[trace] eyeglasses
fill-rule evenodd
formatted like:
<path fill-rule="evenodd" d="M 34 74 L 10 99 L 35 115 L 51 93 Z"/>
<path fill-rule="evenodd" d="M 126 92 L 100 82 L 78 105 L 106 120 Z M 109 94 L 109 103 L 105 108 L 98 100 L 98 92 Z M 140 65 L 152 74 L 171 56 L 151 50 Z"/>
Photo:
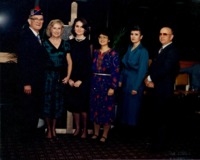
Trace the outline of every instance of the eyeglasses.
<path fill-rule="evenodd" d="M 164 35 L 163 36 L 171 35 L 172 34 L 164 33 L 159 33 L 160 36 Z"/>
<path fill-rule="evenodd" d="M 43 22 L 44 20 L 44 19 L 32 18 L 30 18 L 31 20 L 36 21 Z"/>

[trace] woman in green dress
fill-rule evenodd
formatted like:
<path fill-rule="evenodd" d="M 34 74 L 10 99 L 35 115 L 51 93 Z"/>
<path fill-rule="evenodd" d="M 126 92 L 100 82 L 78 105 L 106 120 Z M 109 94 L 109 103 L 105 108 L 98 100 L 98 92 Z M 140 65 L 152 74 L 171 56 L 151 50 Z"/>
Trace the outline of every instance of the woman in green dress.
<path fill-rule="evenodd" d="M 50 138 L 56 137 L 56 123 L 57 119 L 61 117 L 64 107 L 64 91 L 65 87 L 64 87 L 68 82 L 71 74 L 72 68 L 72 62 L 70 52 L 70 44 L 66 41 L 61 39 L 61 37 L 64 31 L 64 25 L 62 21 L 58 19 L 54 19 L 48 24 L 46 32 L 47 36 L 50 38 L 43 42 L 43 44 L 46 49 L 48 53 L 48 62 L 46 66 L 46 71 L 45 76 L 46 74 L 45 93 L 45 102 L 43 112 L 44 119 L 46 120 L 47 128 L 47 138 L 52 139 Z"/>

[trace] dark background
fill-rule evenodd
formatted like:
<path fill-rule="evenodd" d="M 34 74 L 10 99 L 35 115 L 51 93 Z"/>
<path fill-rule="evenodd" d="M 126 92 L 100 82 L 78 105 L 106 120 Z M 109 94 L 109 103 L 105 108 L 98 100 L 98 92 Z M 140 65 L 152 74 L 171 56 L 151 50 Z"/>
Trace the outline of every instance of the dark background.
<path fill-rule="evenodd" d="M 200 60 L 200 49 L 199 45 L 200 29 L 200 0 L 77 0 L 78 6 L 78 16 L 85 17 L 91 26 L 91 34 L 92 39 L 95 39 L 95 33 L 99 28 L 107 26 L 112 29 L 112 31 L 115 37 L 119 35 L 120 31 L 123 27 L 126 32 L 129 26 L 135 23 L 139 23 L 144 29 L 144 37 L 142 42 L 144 46 L 146 46 L 149 51 L 151 56 L 155 48 L 159 47 L 158 35 L 161 25 L 169 25 L 173 27 L 175 32 L 175 37 L 174 41 L 181 52 L 181 59 L 186 60 Z M 0 52 L 15 52 L 18 40 L 19 31 L 26 22 L 31 9 L 34 8 L 35 0 L 0 0 Z M 61 19 L 67 25 L 70 20 L 71 6 L 72 0 L 39 0 L 39 6 L 44 11 L 45 20 L 43 30 L 43 32 L 50 20 L 57 18 Z M 128 33 L 127 31 L 121 39 L 117 44 L 121 49 L 120 52 L 124 53 L 129 40 Z M 3 14 L 7 16 L 7 21 L 3 21 L 2 18 Z"/>

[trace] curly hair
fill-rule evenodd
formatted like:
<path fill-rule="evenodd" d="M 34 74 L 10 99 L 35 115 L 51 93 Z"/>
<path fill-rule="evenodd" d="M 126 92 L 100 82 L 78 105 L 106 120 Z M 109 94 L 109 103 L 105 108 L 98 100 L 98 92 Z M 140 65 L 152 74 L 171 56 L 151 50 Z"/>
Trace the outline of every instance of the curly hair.
<path fill-rule="evenodd" d="M 51 29 L 54 25 L 55 24 L 60 24 L 62 26 L 61 31 L 61 36 L 64 32 L 64 23 L 59 19 L 53 19 L 55 20 L 51 20 L 48 25 L 46 31 L 46 35 L 49 37 L 51 37 L 52 33 L 51 34 Z"/>

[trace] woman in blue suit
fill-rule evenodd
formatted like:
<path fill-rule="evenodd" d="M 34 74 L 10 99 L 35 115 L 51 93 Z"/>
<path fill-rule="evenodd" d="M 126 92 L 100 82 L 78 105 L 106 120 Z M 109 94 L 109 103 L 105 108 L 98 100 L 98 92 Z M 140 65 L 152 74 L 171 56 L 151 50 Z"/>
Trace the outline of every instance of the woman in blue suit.
<path fill-rule="evenodd" d="M 122 103 L 119 109 L 120 111 L 119 115 L 121 123 L 130 126 L 136 126 L 138 123 L 139 114 L 141 106 L 141 103 L 145 85 L 144 85 L 143 81 L 148 69 L 148 62 L 149 56 L 148 52 L 146 48 L 142 46 L 141 41 L 143 37 L 143 34 L 140 26 L 137 25 L 130 29 L 130 39 L 132 43 L 129 45 L 126 53 L 123 57 L 122 60 L 122 64 L 123 66 L 120 78 L 119 87 L 122 87 L 123 96 L 122 99 Z"/>

